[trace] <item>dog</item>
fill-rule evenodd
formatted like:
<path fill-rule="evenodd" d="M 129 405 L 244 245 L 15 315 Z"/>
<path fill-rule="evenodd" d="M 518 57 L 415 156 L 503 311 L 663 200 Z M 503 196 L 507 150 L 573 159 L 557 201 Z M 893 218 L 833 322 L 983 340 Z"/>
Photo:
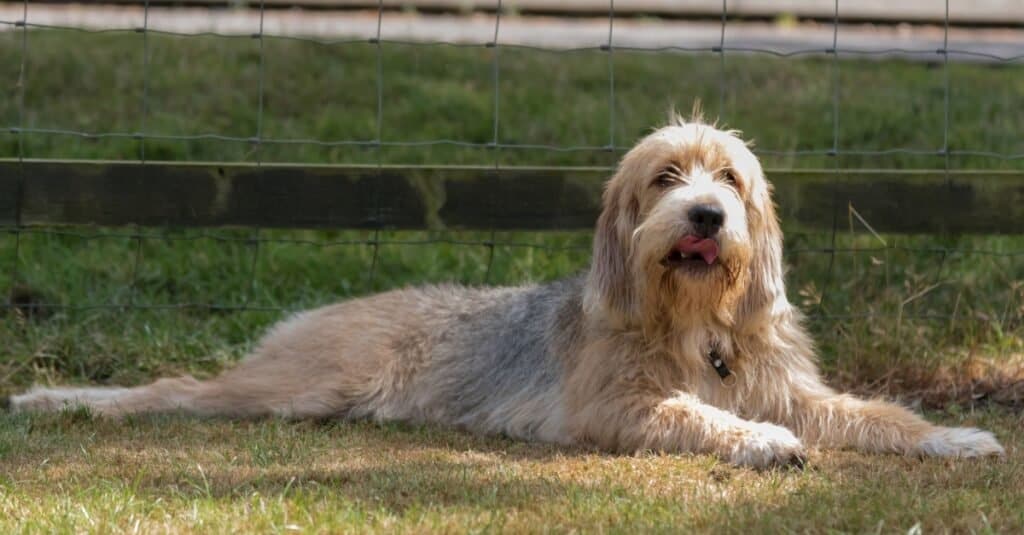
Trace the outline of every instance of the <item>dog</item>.
<path fill-rule="evenodd" d="M 14 411 L 49 411 L 81 405 L 100 415 L 179 411 L 202 416 L 371 419 L 437 423 L 485 434 L 501 434 L 523 440 L 594 447 L 611 452 L 660 451 L 716 455 L 733 464 L 760 468 L 804 463 L 807 447 L 842 448 L 920 456 L 973 457 L 1004 454 L 992 433 L 972 428 L 939 427 L 895 404 L 838 393 L 824 383 L 800 312 L 787 300 L 783 278 L 782 235 L 768 184 L 759 162 L 737 131 L 723 130 L 696 115 L 688 120 L 677 116 L 642 139 L 622 159 L 604 191 L 588 272 L 548 284 L 500 288 L 473 288 L 445 285 L 396 290 L 301 313 L 276 325 L 242 363 L 205 382 L 186 376 L 132 388 L 36 388 L 8 400 Z"/>

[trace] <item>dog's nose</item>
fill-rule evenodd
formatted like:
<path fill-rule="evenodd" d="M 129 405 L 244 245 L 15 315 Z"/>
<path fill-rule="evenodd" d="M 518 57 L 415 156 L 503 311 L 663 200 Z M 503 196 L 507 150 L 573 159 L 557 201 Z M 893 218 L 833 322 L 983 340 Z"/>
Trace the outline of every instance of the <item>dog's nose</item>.
<path fill-rule="evenodd" d="M 707 204 L 702 204 L 692 207 L 688 213 L 688 218 L 693 225 L 695 232 L 704 237 L 712 237 L 719 231 L 724 222 L 725 215 L 723 209 L 719 206 Z"/>

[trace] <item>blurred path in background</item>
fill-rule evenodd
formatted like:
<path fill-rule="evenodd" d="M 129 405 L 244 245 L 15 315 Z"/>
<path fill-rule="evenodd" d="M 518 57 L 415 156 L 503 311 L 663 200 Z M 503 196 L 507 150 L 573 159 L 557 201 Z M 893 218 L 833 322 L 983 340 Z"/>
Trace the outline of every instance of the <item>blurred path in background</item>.
<path fill-rule="evenodd" d="M 897 57 L 918 61 L 941 61 L 945 34 L 942 24 L 905 24 L 841 23 L 836 34 L 831 23 L 799 20 L 781 15 L 774 20 L 749 21 L 728 21 L 723 35 L 721 22 L 713 19 L 615 18 L 611 33 L 608 16 L 570 17 L 505 15 L 501 17 L 498 44 L 556 48 L 592 48 L 610 44 L 617 48 L 672 48 L 707 51 L 724 43 L 726 53 L 769 52 L 781 55 L 827 55 L 835 39 L 842 56 Z M 384 11 L 381 38 L 396 41 L 478 44 L 493 41 L 495 28 L 494 13 L 446 14 L 424 14 L 406 11 Z M 377 35 L 377 11 L 345 11 L 266 9 L 263 20 L 264 35 L 305 37 L 328 41 L 371 38 Z M 153 30 L 186 34 L 209 33 L 246 36 L 259 32 L 260 10 L 242 8 L 150 7 L 147 26 Z M 133 29 L 143 27 L 144 10 L 137 6 L 57 4 L 30 4 L 27 18 L 30 28 L 52 26 L 92 30 Z M 1024 29 L 951 26 L 947 37 L 951 60 L 989 62 L 1024 61 Z M 0 4 L 0 31 L 20 29 L 14 24 L 22 19 L 23 4 Z M 616 10 L 629 1 L 616 1 Z M 1018 10 L 1024 11 L 1024 2 L 1017 2 Z"/>
<path fill-rule="evenodd" d="M 1007 26 L 1024 24 L 1024 3 L 1019 0 L 829 0 L 560 0 L 556 2 L 549 0 L 147 0 L 150 6 L 196 6 L 259 9 L 262 5 L 269 9 L 293 8 L 332 9 L 400 10 L 404 11 L 472 13 L 477 12 L 495 12 L 500 5 L 503 12 L 536 15 L 540 14 L 564 16 L 605 16 L 613 6 L 617 16 L 653 16 L 675 18 L 719 18 L 724 10 L 731 19 L 773 19 L 781 17 L 832 21 L 838 8 L 842 21 L 901 22 L 942 24 L 947 18 L 952 25 L 977 24 Z M 140 5 L 139 0 L 43 0 L 32 3 L 110 5 Z"/>

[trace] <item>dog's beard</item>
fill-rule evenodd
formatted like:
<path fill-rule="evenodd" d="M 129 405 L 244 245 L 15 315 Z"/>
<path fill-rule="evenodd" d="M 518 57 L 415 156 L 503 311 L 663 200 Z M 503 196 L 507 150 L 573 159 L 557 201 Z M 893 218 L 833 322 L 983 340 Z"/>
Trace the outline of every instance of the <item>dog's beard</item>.
<path fill-rule="evenodd" d="M 678 219 L 674 214 L 682 210 L 656 210 L 632 232 L 631 264 L 644 325 L 665 331 L 712 322 L 728 325 L 733 323 L 733 313 L 741 296 L 746 290 L 753 253 L 749 243 L 722 232 L 715 237 L 713 246 L 696 237 L 686 222 Z"/>
<path fill-rule="evenodd" d="M 641 308 L 645 315 L 644 323 L 650 326 L 659 325 L 663 328 L 670 329 L 712 321 L 728 324 L 732 323 L 732 311 L 747 285 L 748 269 L 751 254 L 748 248 L 738 244 L 728 244 L 711 264 L 701 259 L 685 259 L 671 258 L 672 246 L 652 247 L 650 253 L 638 259 L 636 278 L 642 283 L 641 293 L 644 302 Z"/>

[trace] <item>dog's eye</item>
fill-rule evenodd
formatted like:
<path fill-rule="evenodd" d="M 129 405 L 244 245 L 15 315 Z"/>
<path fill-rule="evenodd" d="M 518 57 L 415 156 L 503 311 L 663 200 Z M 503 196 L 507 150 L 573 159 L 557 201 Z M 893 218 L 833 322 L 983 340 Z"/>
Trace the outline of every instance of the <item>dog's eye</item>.
<path fill-rule="evenodd" d="M 652 186 L 660 188 L 667 188 L 682 182 L 682 174 L 679 168 L 675 164 L 671 164 L 660 172 L 652 183 Z"/>
<path fill-rule="evenodd" d="M 667 188 L 678 182 L 678 179 L 668 172 L 664 172 L 659 174 L 652 183 L 653 186 L 660 188 Z"/>
<path fill-rule="evenodd" d="M 731 169 L 724 169 L 721 173 L 721 179 L 725 182 L 729 184 L 734 186 L 738 184 L 738 180 L 735 171 Z"/>

